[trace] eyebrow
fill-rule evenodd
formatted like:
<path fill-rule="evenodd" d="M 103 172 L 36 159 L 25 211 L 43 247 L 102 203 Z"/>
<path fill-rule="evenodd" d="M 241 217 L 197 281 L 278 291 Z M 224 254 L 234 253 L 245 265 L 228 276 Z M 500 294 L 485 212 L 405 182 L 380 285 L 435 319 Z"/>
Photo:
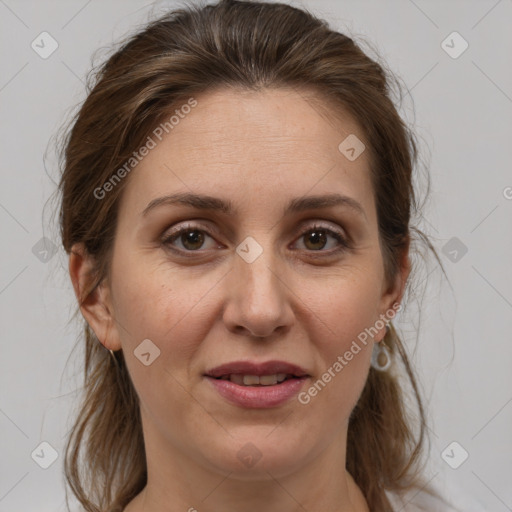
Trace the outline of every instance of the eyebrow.
<path fill-rule="evenodd" d="M 151 201 L 142 212 L 142 216 L 146 216 L 149 212 L 162 205 L 183 205 L 206 211 L 215 211 L 231 216 L 237 213 L 236 209 L 231 201 L 207 195 L 203 195 L 190 193 L 177 193 L 156 198 Z M 324 195 L 320 195 L 300 197 L 292 199 L 285 208 L 283 214 L 286 215 L 314 209 L 319 209 L 337 206 L 347 207 L 366 218 L 366 214 L 361 204 L 351 197 L 339 194 L 328 194 Z"/>

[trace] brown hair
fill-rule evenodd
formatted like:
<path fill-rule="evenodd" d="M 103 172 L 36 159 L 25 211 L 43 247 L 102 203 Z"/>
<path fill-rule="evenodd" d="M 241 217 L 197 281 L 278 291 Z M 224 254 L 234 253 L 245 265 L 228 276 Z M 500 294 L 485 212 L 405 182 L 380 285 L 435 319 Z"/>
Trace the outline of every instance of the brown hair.
<path fill-rule="evenodd" d="M 348 111 L 361 126 L 371 158 L 371 176 L 374 189 L 381 244 L 387 279 L 391 280 L 398 272 L 400 259 L 411 240 L 423 241 L 442 263 L 424 232 L 410 226 L 411 214 L 419 211 L 411 176 L 418 159 L 416 138 L 400 117 L 392 101 L 392 74 L 365 54 L 351 37 L 330 29 L 326 23 L 305 10 L 278 3 L 225 0 L 215 5 L 181 8 L 165 14 L 128 39 L 88 80 L 87 98 L 71 122 L 72 128 L 62 141 L 61 156 L 62 163 L 60 225 L 63 246 L 68 254 L 75 243 L 82 243 L 97 264 L 82 301 L 108 276 L 119 200 L 128 178 L 122 180 L 99 201 L 93 192 L 102 187 L 165 118 L 186 99 L 221 86 L 254 90 L 272 87 L 291 87 L 316 91 L 326 104 L 331 102 Z M 88 512 L 120 511 L 145 487 L 147 479 L 144 444 L 138 399 L 120 350 L 113 360 L 85 322 L 85 376 L 83 401 L 66 447 L 65 477 L 75 496 Z M 398 374 L 371 369 L 366 384 L 349 421 L 346 466 L 365 496 L 372 512 L 392 510 L 384 490 L 400 492 L 422 484 L 420 462 L 425 439 L 425 415 L 416 380 L 402 342 L 393 327 L 384 337 L 394 360 L 404 368 L 417 409 L 417 423 L 406 409 L 406 393 Z M 84 459 L 79 461 L 80 449 L 84 450 Z M 420 428 L 416 437 L 415 422 Z"/>

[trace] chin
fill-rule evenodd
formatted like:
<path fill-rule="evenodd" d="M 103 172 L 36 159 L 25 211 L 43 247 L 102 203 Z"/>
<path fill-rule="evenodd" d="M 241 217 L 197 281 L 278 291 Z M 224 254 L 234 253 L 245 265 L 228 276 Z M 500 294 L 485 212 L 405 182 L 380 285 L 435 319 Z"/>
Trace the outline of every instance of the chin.
<path fill-rule="evenodd" d="M 238 479 L 243 481 L 258 480 L 267 480 L 279 477 L 284 477 L 300 469 L 306 462 L 314 448 L 313 446 L 308 447 L 307 441 L 290 435 L 284 430 L 278 432 L 279 427 L 274 427 L 254 430 L 254 428 L 248 429 L 244 432 L 240 432 L 228 440 L 228 444 L 210 444 L 208 454 L 209 463 L 215 466 L 220 473 L 231 473 L 230 478 Z M 308 436 L 310 443 L 312 438 Z"/>

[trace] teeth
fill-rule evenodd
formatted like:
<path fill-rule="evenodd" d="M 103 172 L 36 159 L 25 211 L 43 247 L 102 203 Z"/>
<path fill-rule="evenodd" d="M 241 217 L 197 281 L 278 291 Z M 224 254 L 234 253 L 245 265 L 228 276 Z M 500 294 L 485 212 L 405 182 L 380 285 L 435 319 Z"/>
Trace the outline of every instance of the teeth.
<path fill-rule="evenodd" d="M 248 375 L 244 375 L 243 378 L 243 384 L 247 386 L 251 385 L 260 384 L 260 379 L 258 376 Z"/>
<path fill-rule="evenodd" d="M 259 383 L 262 385 L 273 385 L 277 384 L 277 375 L 270 375 L 266 376 L 261 376 L 259 379 Z"/>
<path fill-rule="evenodd" d="M 275 385 L 284 381 L 288 374 L 282 373 L 277 374 L 260 376 L 250 375 L 233 374 L 229 375 L 225 375 L 221 377 L 224 380 L 228 380 L 239 385 L 252 386 L 263 385 L 261 386 Z"/>
<path fill-rule="evenodd" d="M 231 382 L 235 383 L 239 385 L 243 385 L 244 383 L 244 376 L 242 375 L 237 374 L 233 374 L 229 376 Z"/>

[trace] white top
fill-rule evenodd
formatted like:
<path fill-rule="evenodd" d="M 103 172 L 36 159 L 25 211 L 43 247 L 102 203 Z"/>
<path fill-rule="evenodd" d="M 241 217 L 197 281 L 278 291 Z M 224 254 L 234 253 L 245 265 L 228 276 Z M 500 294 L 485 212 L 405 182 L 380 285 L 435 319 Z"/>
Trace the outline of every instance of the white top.
<path fill-rule="evenodd" d="M 400 498 L 397 494 L 386 492 L 386 494 L 393 508 L 394 512 L 430 512 L 434 511 L 439 512 L 462 512 L 462 511 L 441 500 L 423 491 L 418 491 L 416 490 L 407 492 Z"/>
<path fill-rule="evenodd" d="M 395 512 L 487 512 L 482 504 L 476 502 L 474 498 L 469 497 L 467 492 L 450 481 L 447 486 L 445 481 L 444 489 L 441 490 L 433 486 L 431 488 L 438 492 L 442 499 L 437 498 L 423 490 L 414 489 L 406 492 L 401 498 L 396 493 L 385 492 Z"/>

